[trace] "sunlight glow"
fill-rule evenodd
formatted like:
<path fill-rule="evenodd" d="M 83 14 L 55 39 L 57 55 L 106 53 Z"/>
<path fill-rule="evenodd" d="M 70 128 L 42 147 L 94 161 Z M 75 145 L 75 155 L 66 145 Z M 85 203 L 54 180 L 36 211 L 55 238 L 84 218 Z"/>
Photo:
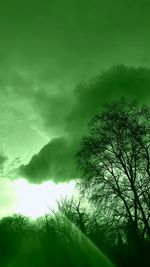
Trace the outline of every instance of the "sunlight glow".
<path fill-rule="evenodd" d="M 45 182 L 41 184 L 32 184 L 27 181 L 28 180 L 23 179 L 19 179 L 19 180 L 14 181 L 14 188 L 16 196 L 16 213 L 20 213 L 26 216 L 29 216 L 34 219 L 54 210 L 57 208 L 57 201 L 64 197 L 71 197 L 75 191 L 75 181 L 71 181 L 67 183 L 63 183 L 55 184 L 54 182 L 50 181 Z"/>
<path fill-rule="evenodd" d="M 0 187 L 1 191 L 0 196 L 0 218 L 2 217 L 12 215 L 10 214 L 15 213 L 16 201 L 16 195 L 13 186 L 13 181 L 7 178 L 1 178 L 0 181 Z"/>

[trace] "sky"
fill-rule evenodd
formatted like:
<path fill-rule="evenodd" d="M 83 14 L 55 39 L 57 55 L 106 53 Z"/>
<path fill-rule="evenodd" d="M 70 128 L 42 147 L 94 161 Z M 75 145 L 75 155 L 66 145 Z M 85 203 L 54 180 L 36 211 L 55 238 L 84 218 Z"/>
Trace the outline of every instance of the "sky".
<path fill-rule="evenodd" d="M 146 0 L 87 0 L 66 0 L 62 1 L 54 0 L 43 0 L 21 1 L 16 0 L 12 1 L 1 1 L 0 6 L 0 116 L 0 181 L 3 185 L 0 190 L 0 209 L 12 211 L 11 203 L 17 196 L 17 188 L 16 181 L 26 180 L 28 187 L 41 186 L 46 182 L 51 181 L 56 184 L 63 183 L 67 184 L 78 176 L 74 162 L 74 155 L 79 148 L 81 139 L 87 133 L 87 124 L 94 114 L 99 111 L 103 104 L 123 96 L 130 100 L 136 98 L 142 103 L 149 104 L 150 100 L 150 20 L 149 16 L 150 10 L 150 2 Z M 21 181 L 22 191 L 26 186 Z M 23 192 L 21 202 L 25 199 Z M 30 194 L 28 189 L 26 195 Z M 7 194 L 2 192 L 7 190 Z M 12 188 L 6 190 L 3 188 Z"/>

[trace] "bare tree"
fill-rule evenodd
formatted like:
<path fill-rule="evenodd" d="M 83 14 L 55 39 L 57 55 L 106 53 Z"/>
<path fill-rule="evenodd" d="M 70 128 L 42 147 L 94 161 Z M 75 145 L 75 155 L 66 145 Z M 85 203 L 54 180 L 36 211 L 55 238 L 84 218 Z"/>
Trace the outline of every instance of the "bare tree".
<path fill-rule="evenodd" d="M 76 199 L 72 197 L 71 199 L 65 198 L 58 202 L 58 207 L 61 214 L 67 218 L 72 222 L 84 233 L 86 233 L 86 229 L 88 220 L 88 214 L 86 211 L 86 209 L 83 202 L 84 202 L 83 198 L 81 197 L 78 198 L 80 199 Z"/>
<path fill-rule="evenodd" d="M 82 189 L 87 190 L 89 198 L 97 203 L 98 203 L 100 209 L 105 211 L 105 216 L 114 221 L 120 221 L 122 225 L 125 222 L 129 223 L 133 230 L 135 239 L 139 237 L 139 232 L 150 237 L 150 156 L 149 152 L 150 146 L 150 107 L 138 105 L 136 101 L 128 104 L 123 98 L 119 101 L 105 106 L 102 112 L 101 112 L 94 117 L 89 126 L 90 131 L 88 136 L 83 139 L 80 150 L 77 154 L 77 162 L 78 166 L 81 171 L 82 181 Z"/>

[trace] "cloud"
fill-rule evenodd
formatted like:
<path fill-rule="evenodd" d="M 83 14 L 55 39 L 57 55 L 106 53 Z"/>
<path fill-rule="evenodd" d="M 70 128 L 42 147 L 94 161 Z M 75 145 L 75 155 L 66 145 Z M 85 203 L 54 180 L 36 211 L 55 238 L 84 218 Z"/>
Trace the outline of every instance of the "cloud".
<path fill-rule="evenodd" d="M 67 130 L 71 133 L 80 131 L 84 133 L 86 129 L 87 124 L 90 118 L 98 111 L 99 111 L 103 104 L 118 99 L 123 96 L 127 99 L 130 100 L 137 98 L 138 102 L 143 102 L 148 104 L 150 101 L 150 69 L 141 67 L 136 68 L 134 67 L 127 67 L 123 65 L 113 67 L 106 71 L 104 71 L 97 76 L 92 79 L 89 83 L 85 83 L 78 86 L 75 91 L 76 102 L 73 108 L 72 107 L 72 112 L 68 115 L 66 124 Z"/>
<path fill-rule="evenodd" d="M 71 179 L 76 177 L 75 175 L 75 171 L 72 158 L 73 158 L 73 152 L 74 152 L 68 141 L 68 140 L 63 137 L 61 138 L 57 138 L 53 139 L 46 145 L 40 150 L 40 152 L 33 156 L 29 164 L 20 166 L 19 170 L 21 174 L 25 177 L 26 177 L 31 181 L 35 183 L 38 183 L 49 179 L 50 178 L 56 182 L 71 180 Z"/>
<path fill-rule="evenodd" d="M 6 162 L 8 158 L 4 155 L 1 154 L 0 157 L 0 168 L 3 167 L 4 163 Z"/>
<path fill-rule="evenodd" d="M 0 154 L 0 176 L 3 177 L 3 175 L 5 172 L 6 165 L 4 164 L 6 163 L 8 159 L 4 154 Z"/>
<path fill-rule="evenodd" d="M 88 122 L 92 117 L 95 114 L 100 110 L 103 104 L 118 99 L 123 96 L 129 100 L 136 99 L 143 103 L 149 104 L 150 98 L 150 69 L 141 67 L 136 68 L 134 67 L 128 67 L 121 65 L 112 68 L 99 74 L 87 83 L 83 83 L 76 87 L 69 99 L 69 95 L 65 97 L 62 91 L 52 97 L 41 92 L 35 100 L 35 105 L 38 111 L 43 117 L 45 123 L 46 129 L 54 128 L 59 135 L 62 127 L 64 129 L 63 136 L 58 138 L 54 138 L 47 144 L 35 155 L 31 159 L 29 163 L 20 167 L 19 170 L 22 175 L 32 181 L 38 183 L 50 179 L 54 180 L 55 182 L 64 181 L 75 178 L 77 174 L 75 169 L 74 156 L 79 147 L 82 136 L 86 135 Z M 69 108 L 67 111 L 67 105 Z"/>
<path fill-rule="evenodd" d="M 138 95 L 142 102 L 144 94 L 148 98 L 147 89 L 149 85 L 149 70 L 140 68 L 116 67 L 102 73 L 89 82 L 80 84 L 74 91 L 74 86 L 83 79 L 85 80 L 92 76 L 102 68 L 106 69 L 113 65 L 122 63 L 130 65 L 150 64 L 148 56 L 150 43 L 149 32 L 150 22 L 149 18 L 150 2 L 143 4 L 143 0 L 139 0 L 131 4 L 129 0 L 122 2 L 117 0 L 115 6 L 112 0 L 105 1 L 93 0 L 95 1 L 79 0 L 52 1 L 44 0 L 42 5 L 37 1 L 23 1 L 13 0 L 8 6 L 6 1 L 2 3 L 0 11 L 1 38 L 0 55 L 0 92 L 1 104 L 0 111 L 1 117 L 0 126 L 1 130 L 0 137 L 1 142 L 6 144 L 6 153 L 10 158 L 21 157 L 24 164 L 33 154 L 37 153 L 46 142 L 54 137 L 63 136 L 71 145 L 70 151 L 76 150 L 81 138 L 87 131 L 87 123 L 103 103 L 122 95 L 132 98 Z"/>

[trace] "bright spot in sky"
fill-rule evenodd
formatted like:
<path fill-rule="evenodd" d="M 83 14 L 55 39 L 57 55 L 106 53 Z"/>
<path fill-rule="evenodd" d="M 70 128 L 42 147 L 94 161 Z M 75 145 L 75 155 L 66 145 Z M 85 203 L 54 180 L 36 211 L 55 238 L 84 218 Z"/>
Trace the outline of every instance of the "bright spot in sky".
<path fill-rule="evenodd" d="M 9 179 L 5 178 L 0 178 L 0 217 L 7 216 L 13 213 L 15 213 L 16 199 L 15 190 L 14 192 L 13 185 L 13 181 Z"/>
<path fill-rule="evenodd" d="M 55 184 L 54 182 L 50 181 L 45 182 L 41 184 L 32 184 L 27 181 L 28 180 L 23 179 L 19 179 L 13 182 L 13 186 L 15 191 L 16 199 L 16 203 L 15 212 L 23 214 L 23 215 L 32 217 L 34 219 L 43 215 L 49 212 L 49 213 L 57 208 L 57 201 L 64 197 L 71 197 L 75 191 L 75 181 L 71 181 L 67 183 L 63 183 Z"/>

